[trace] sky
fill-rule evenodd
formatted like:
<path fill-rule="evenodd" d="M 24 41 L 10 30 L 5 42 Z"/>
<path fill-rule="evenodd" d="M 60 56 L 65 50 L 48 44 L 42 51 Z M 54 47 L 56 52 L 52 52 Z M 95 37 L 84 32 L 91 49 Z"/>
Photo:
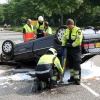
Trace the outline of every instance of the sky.
<path fill-rule="evenodd" d="M 0 0 L 1 5 L 2 3 L 6 3 L 8 1 L 6 0 Z"/>

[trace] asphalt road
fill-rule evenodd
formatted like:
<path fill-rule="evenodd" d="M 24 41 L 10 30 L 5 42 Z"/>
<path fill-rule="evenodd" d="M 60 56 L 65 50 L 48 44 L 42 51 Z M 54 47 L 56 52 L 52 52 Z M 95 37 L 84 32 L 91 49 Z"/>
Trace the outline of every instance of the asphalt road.
<path fill-rule="evenodd" d="M 0 28 L 0 48 L 2 47 L 2 43 L 6 40 L 12 40 L 15 44 L 23 42 L 23 37 L 21 32 L 8 31 L 4 30 L 2 30 L 2 32 Z M 0 50 L 1 53 L 1 49 Z"/>
<path fill-rule="evenodd" d="M 37 94 L 33 94 L 31 91 L 32 82 L 34 81 L 9 81 L 10 84 L 0 85 L 0 100 L 100 100 L 100 79 L 99 77 L 96 79 L 86 80 L 82 80 L 82 84 L 78 86 L 76 85 L 67 85 L 59 87 L 55 89 L 49 91 L 45 91 L 41 93 Z M 1 31 L 0 32 L 0 52 L 1 50 L 1 46 L 4 40 L 9 39 L 15 41 L 15 43 L 18 43 L 23 42 L 22 35 L 22 33 L 18 32 Z M 93 60 L 95 64 L 99 66 L 100 66 L 100 63 L 98 59 L 100 59 L 100 56 L 95 56 L 95 57 L 91 59 L 92 62 Z M 7 66 L 0 65 L 3 68 Z M 1 75 L 0 77 L 2 77 Z"/>

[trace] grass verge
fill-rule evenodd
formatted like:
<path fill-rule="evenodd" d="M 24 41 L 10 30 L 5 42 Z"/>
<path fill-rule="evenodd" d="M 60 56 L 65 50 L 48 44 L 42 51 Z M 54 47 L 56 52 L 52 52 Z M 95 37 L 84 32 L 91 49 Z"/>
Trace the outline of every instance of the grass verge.
<path fill-rule="evenodd" d="M 11 31 L 22 32 L 23 28 L 22 26 L 18 27 L 14 26 L 15 27 L 4 28 L 7 30 Z M 52 29 L 53 34 L 56 32 L 57 28 L 58 27 L 51 27 Z"/>

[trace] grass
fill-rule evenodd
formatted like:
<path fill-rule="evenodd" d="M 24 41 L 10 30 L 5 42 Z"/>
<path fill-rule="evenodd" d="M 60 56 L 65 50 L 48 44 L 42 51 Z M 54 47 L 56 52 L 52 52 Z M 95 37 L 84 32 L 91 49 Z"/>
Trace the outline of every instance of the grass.
<path fill-rule="evenodd" d="M 23 28 L 24 27 L 14 27 L 16 26 L 13 27 L 5 28 L 6 30 L 13 31 L 22 32 Z"/>
<path fill-rule="evenodd" d="M 22 32 L 23 28 L 22 26 L 18 27 L 14 26 L 13 27 L 5 28 L 7 30 L 11 31 Z M 51 27 L 54 35 L 55 31 L 56 33 L 57 27 Z"/>
<path fill-rule="evenodd" d="M 55 34 L 57 29 L 59 28 L 56 27 L 51 27 L 52 29 L 53 34 Z"/>

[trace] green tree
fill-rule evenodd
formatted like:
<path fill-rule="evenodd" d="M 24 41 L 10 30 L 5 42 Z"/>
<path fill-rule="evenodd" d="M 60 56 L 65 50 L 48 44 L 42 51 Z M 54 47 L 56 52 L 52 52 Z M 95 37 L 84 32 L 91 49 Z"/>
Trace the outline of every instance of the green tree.
<path fill-rule="evenodd" d="M 66 14 L 74 12 L 77 8 L 78 9 L 83 2 L 83 0 L 50 0 L 46 1 L 48 0 L 43 0 L 42 3 L 43 4 L 47 7 L 45 8 L 48 8 L 49 11 L 52 11 L 52 14 L 56 13 L 54 14 L 59 14 L 61 17 L 61 24 L 63 24 L 63 15 Z M 37 0 L 40 1 L 42 0 Z"/>
<path fill-rule="evenodd" d="M 98 6 L 100 3 L 98 4 L 99 3 L 94 3 L 94 4 L 93 6 L 93 2 L 89 2 L 92 0 L 84 0 L 84 1 L 80 7 L 78 8 L 80 9 L 75 10 L 75 12 L 71 14 L 74 18 L 74 19 L 79 20 L 76 22 L 80 24 L 78 25 L 93 25 L 97 24 L 97 22 L 99 26 L 100 22 L 99 24 L 98 21 L 99 19 L 100 21 L 100 6 Z"/>
<path fill-rule="evenodd" d="M 3 10 L 3 6 L 1 4 L 0 7 L 0 23 L 1 25 L 4 20 Z"/>
<path fill-rule="evenodd" d="M 14 23 L 15 23 L 15 26 L 19 21 L 23 22 L 22 21 L 24 22 L 27 18 L 35 19 L 40 15 L 45 15 L 49 16 L 53 13 L 49 13 L 51 12 L 45 7 L 47 6 L 44 6 L 44 4 L 38 2 L 38 0 L 37 1 L 35 0 L 10 0 L 9 3 L 4 5 L 4 13 L 5 11 L 4 16 L 6 16 L 6 20 L 11 22 Z"/>
<path fill-rule="evenodd" d="M 93 23 L 94 21 L 99 20 L 100 16 L 100 1 L 98 0 L 8 0 L 10 1 L 6 4 L 2 4 L 2 8 L 0 4 L 0 18 L 2 21 L 2 22 L 4 21 L 11 24 L 18 25 L 20 24 L 18 23 L 24 23 L 27 18 L 36 19 L 40 15 L 48 17 L 50 17 L 54 16 L 54 18 L 59 18 L 57 17 L 61 16 L 61 24 L 63 24 L 63 16 L 67 15 L 66 19 L 67 17 L 68 19 L 69 15 L 73 18 L 78 22 L 77 20 L 82 20 L 83 22 L 81 23 L 87 23 L 86 21 L 88 21 L 88 23 Z M 90 19 L 92 20 L 87 20 Z"/>

